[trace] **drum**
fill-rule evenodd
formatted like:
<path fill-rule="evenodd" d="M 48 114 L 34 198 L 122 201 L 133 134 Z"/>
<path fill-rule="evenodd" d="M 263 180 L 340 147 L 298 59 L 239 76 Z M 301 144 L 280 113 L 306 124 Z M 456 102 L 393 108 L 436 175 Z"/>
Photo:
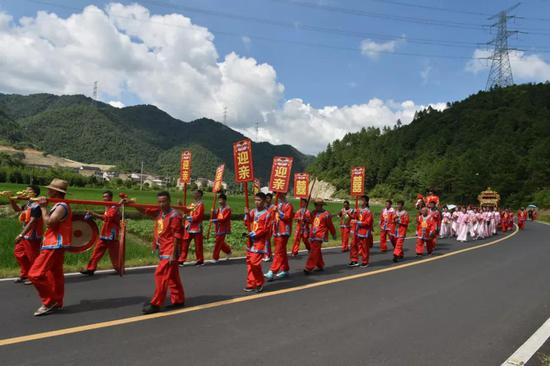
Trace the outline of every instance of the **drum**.
<path fill-rule="evenodd" d="M 72 239 L 71 246 L 67 248 L 67 251 L 73 253 L 81 253 L 91 248 L 95 244 L 99 237 L 99 230 L 97 224 L 92 220 L 85 220 L 84 215 L 78 214 L 73 215 L 72 228 Z"/>

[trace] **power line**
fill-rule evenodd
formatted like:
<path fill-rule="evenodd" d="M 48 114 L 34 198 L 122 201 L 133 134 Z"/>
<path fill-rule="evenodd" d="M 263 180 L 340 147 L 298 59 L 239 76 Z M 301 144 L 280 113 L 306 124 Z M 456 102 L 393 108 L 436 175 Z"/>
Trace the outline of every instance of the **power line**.
<path fill-rule="evenodd" d="M 485 16 L 489 16 L 491 14 L 486 13 L 471 11 L 457 9 L 440 7 L 428 5 L 408 3 L 406 2 L 387 0 L 366 0 L 368 1 L 380 3 L 389 4 L 407 7 L 422 9 L 435 11 L 453 13 L 471 15 Z"/>

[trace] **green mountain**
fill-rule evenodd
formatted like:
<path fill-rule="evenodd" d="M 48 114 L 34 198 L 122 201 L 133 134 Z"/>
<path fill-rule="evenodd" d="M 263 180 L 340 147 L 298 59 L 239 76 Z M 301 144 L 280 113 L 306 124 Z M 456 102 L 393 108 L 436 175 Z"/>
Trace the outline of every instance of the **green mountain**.
<path fill-rule="evenodd" d="M 11 144 L 32 146 L 45 152 L 87 163 L 113 164 L 124 170 L 138 170 L 143 160 L 146 172 L 175 176 L 179 174 L 179 158 L 182 149 L 190 148 L 193 152 L 192 176 L 213 178 L 216 167 L 222 163 L 226 164 L 226 181 L 233 182 L 233 169 L 232 146 L 234 142 L 245 138 L 242 134 L 218 122 L 205 118 L 186 123 L 173 117 L 152 105 L 140 105 L 119 109 L 103 103 L 96 102 L 82 95 L 58 96 L 47 94 L 38 94 L 26 96 L 0 94 L 0 139 Z M 256 175 L 265 183 L 270 173 L 272 156 L 278 155 L 295 157 L 295 171 L 303 171 L 312 158 L 303 154 L 290 145 L 273 145 L 269 143 L 254 143 L 253 148 Z"/>
<path fill-rule="evenodd" d="M 367 167 L 367 191 L 374 197 L 400 197 L 409 199 L 418 193 L 423 193 L 430 188 L 439 193 L 445 200 L 457 203 L 477 203 L 477 194 L 489 186 L 498 191 L 506 204 L 516 207 L 534 201 L 544 201 L 550 206 L 550 83 L 519 85 L 475 94 L 460 102 L 449 104 L 447 109 L 441 112 L 430 108 L 418 113 L 410 125 L 385 129 L 369 128 L 356 133 L 351 133 L 329 145 L 310 166 L 309 170 L 321 178 L 335 184 L 343 193 L 349 191 L 349 172 L 352 165 L 363 165 Z"/>

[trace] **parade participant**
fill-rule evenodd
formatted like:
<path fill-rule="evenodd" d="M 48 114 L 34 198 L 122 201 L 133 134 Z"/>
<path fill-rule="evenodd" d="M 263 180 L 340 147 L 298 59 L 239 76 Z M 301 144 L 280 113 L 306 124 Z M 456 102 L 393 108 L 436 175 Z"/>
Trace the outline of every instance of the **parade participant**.
<path fill-rule="evenodd" d="M 361 267 L 367 267 L 369 263 L 370 253 L 370 240 L 372 237 L 373 224 L 374 218 L 369 206 L 369 197 L 365 195 L 359 197 L 359 208 L 355 213 L 354 218 L 351 223 L 353 228 L 353 238 L 350 253 L 350 262 L 347 266 L 354 267 L 359 266 L 358 260 L 360 255 L 362 258 Z M 391 214 L 391 218 L 393 221 L 393 208 Z"/>
<path fill-rule="evenodd" d="M 424 196 L 420 194 L 417 194 L 417 198 L 415 204 L 415 208 L 418 210 L 425 206 Z"/>
<path fill-rule="evenodd" d="M 266 248 L 266 252 L 263 259 L 264 262 L 271 262 L 273 258 L 272 253 L 272 236 L 273 234 L 272 229 L 272 225 L 270 225 L 269 229 L 269 233 L 267 239 Z M 265 207 L 269 210 L 273 210 L 274 204 L 272 203 L 273 199 L 273 194 L 271 193 L 267 193 L 266 196 L 266 202 Z M 275 217 L 272 215 L 270 215 L 271 219 Z"/>
<path fill-rule="evenodd" d="M 495 206 L 494 214 L 495 218 L 494 235 L 496 235 L 501 222 L 501 215 L 499 210 Z"/>
<path fill-rule="evenodd" d="M 97 265 L 107 250 L 108 250 L 113 267 L 117 267 L 114 265 L 118 262 L 119 252 L 118 240 L 120 228 L 121 214 L 118 206 L 114 205 L 105 207 L 105 210 L 103 214 L 98 214 L 92 211 L 87 211 L 86 216 L 96 218 L 102 220 L 103 224 L 99 239 L 95 246 L 94 250 L 86 269 L 79 272 L 84 275 L 92 276 L 97 269 Z M 102 197 L 104 202 L 109 202 L 113 200 L 113 191 L 104 191 Z"/>
<path fill-rule="evenodd" d="M 422 208 L 420 214 L 417 218 L 417 231 L 416 252 L 417 256 L 423 256 L 424 252 L 424 246 L 426 246 L 427 254 L 430 255 L 432 254 L 434 247 L 433 242 L 437 234 L 436 227 L 436 222 L 433 216 L 429 214 L 428 208 Z"/>
<path fill-rule="evenodd" d="M 488 234 L 489 236 L 497 234 L 496 233 L 496 216 L 494 211 L 494 207 L 489 207 L 488 210 L 489 223 L 488 228 Z"/>
<path fill-rule="evenodd" d="M 186 217 L 185 227 L 185 231 L 183 239 L 182 250 L 178 261 L 181 266 L 187 259 L 189 247 L 192 240 L 194 241 L 195 247 L 196 265 L 204 265 L 203 244 L 203 227 L 202 223 L 204 219 L 204 204 L 202 201 L 203 193 L 200 189 L 194 192 L 193 198 L 195 202 L 185 209 L 185 213 L 190 215 Z"/>
<path fill-rule="evenodd" d="M 466 207 L 462 207 L 461 210 L 458 215 L 457 222 L 457 241 L 460 242 L 466 242 L 468 238 L 469 226 L 469 215 Z"/>
<path fill-rule="evenodd" d="M 508 218 L 509 216 L 507 210 L 502 210 L 500 216 L 500 227 L 502 232 L 504 233 L 507 231 L 508 227 Z"/>
<path fill-rule="evenodd" d="M 392 201 L 387 199 L 385 207 L 382 211 L 380 215 L 380 251 L 383 253 L 387 251 L 387 239 L 390 239 L 394 248 L 395 248 L 395 242 L 391 234 L 390 224 L 394 218 L 394 210 L 392 207 Z"/>
<path fill-rule="evenodd" d="M 439 206 L 440 202 L 439 196 L 435 195 L 433 191 L 429 191 L 427 196 L 426 197 L 425 201 L 428 206 L 429 204 L 429 203 L 433 201 L 437 207 Z"/>
<path fill-rule="evenodd" d="M 259 192 L 254 196 L 255 210 L 247 211 L 245 207 L 245 225 L 249 228 L 247 246 L 246 262 L 247 266 L 247 284 L 243 291 L 250 292 L 254 291 L 259 292 L 263 291 L 264 277 L 262 270 L 262 259 L 266 252 L 266 248 L 267 238 L 270 233 L 271 217 L 271 211 L 266 208 L 266 194 Z"/>
<path fill-rule="evenodd" d="M 34 316 L 40 316 L 48 314 L 58 309 L 62 309 L 64 296 L 64 274 L 63 269 L 65 248 L 71 246 L 72 236 L 72 212 L 70 206 L 66 203 L 56 203 L 48 212 L 47 207 L 47 199 L 44 197 L 40 197 L 37 202 L 40 206 L 42 218 L 46 228 L 40 252 L 29 271 L 28 277 L 36 288 L 42 301 L 42 306 L 35 311 Z M 54 198 L 63 199 L 67 192 L 68 186 L 68 182 L 55 178 L 47 187 L 47 194 L 49 198 Z"/>
<path fill-rule="evenodd" d="M 321 249 L 322 243 L 328 241 L 328 234 L 330 233 L 335 241 L 336 239 L 336 231 L 332 221 L 331 213 L 323 208 L 324 204 L 324 200 L 321 197 L 314 200 L 315 210 L 311 213 L 312 219 L 312 226 L 310 232 L 310 249 L 307 261 L 304 270 L 304 274 L 309 275 L 315 269 L 322 271 L 324 270 L 324 263 Z"/>
<path fill-rule="evenodd" d="M 19 235 L 15 238 L 14 255 L 20 267 L 20 272 L 19 277 L 13 282 L 18 283 L 23 283 L 30 286 L 31 282 L 28 278 L 28 273 L 37 256 L 39 255 L 43 232 L 43 224 L 40 206 L 35 202 L 30 200 L 23 206 L 19 206 L 14 199 L 10 199 L 10 204 L 15 212 L 20 212 L 19 219 L 23 227 Z M 35 185 L 29 185 L 26 190 L 30 197 L 36 197 L 40 195 L 40 188 Z"/>
<path fill-rule="evenodd" d="M 518 226 L 520 230 L 524 230 L 525 226 L 525 223 L 527 219 L 527 213 L 523 207 L 521 207 L 519 211 L 518 209 L 517 218 Z"/>
<path fill-rule="evenodd" d="M 407 231 L 410 220 L 408 212 L 404 208 L 404 201 L 400 199 L 397 203 L 397 209 L 395 213 L 391 228 L 392 234 L 396 243 L 393 254 L 393 262 L 398 262 L 399 260 L 404 258 L 403 246 L 407 233 Z"/>
<path fill-rule="evenodd" d="M 508 209 L 508 217 L 507 226 L 507 230 L 512 231 L 514 226 L 514 212 L 510 209 Z"/>
<path fill-rule="evenodd" d="M 462 208 L 460 206 L 452 210 L 451 219 L 452 222 L 451 227 L 451 236 L 453 237 L 457 237 L 458 233 L 458 218 L 460 214 Z"/>
<path fill-rule="evenodd" d="M 485 237 L 485 218 L 481 208 L 476 210 L 477 230 L 476 228 L 477 239 L 484 239 Z"/>
<path fill-rule="evenodd" d="M 340 230 L 341 236 L 342 252 L 346 252 L 349 251 L 349 244 L 351 227 L 350 223 L 352 218 L 354 214 L 354 209 L 350 208 L 350 204 L 347 200 L 343 202 L 343 207 L 338 214 L 338 216 L 340 219 Z"/>
<path fill-rule="evenodd" d="M 436 235 L 432 241 L 433 248 L 435 248 L 437 244 L 437 241 L 441 227 L 442 221 L 442 216 L 437 206 L 439 202 L 439 198 L 432 193 L 432 196 L 431 201 L 428 202 L 429 214 L 433 219 L 436 224 Z M 434 198 L 436 196 L 437 200 Z"/>
<path fill-rule="evenodd" d="M 452 233 L 451 234 L 452 226 L 452 215 L 449 211 L 447 206 L 446 205 L 443 209 L 443 213 L 441 214 L 442 218 L 441 228 L 440 233 L 440 238 L 444 238 L 451 237 Z"/>
<path fill-rule="evenodd" d="M 302 198 L 300 201 L 300 208 L 295 214 L 294 219 L 296 222 L 296 227 L 294 235 L 294 241 L 292 251 L 292 256 L 297 256 L 299 251 L 300 243 L 302 240 L 306 248 L 309 252 L 310 249 L 309 238 L 311 219 L 311 212 L 307 208 L 308 199 Z"/>
<path fill-rule="evenodd" d="M 471 239 L 474 240 L 477 238 L 477 217 L 476 212 L 474 208 L 470 206 L 469 210 L 468 211 L 468 228 L 469 234 Z"/>
<path fill-rule="evenodd" d="M 215 226 L 215 244 L 213 252 L 213 259 L 214 263 L 219 262 L 220 251 L 224 251 L 228 260 L 232 252 L 230 247 L 225 240 L 226 239 L 226 235 L 231 233 L 231 208 L 227 204 L 227 197 L 224 193 L 220 193 L 218 199 L 218 207 L 214 211 L 212 221 Z"/>
<path fill-rule="evenodd" d="M 137 210 L 155 220 L 153 248 L 158 253 L 159 261 L 154 275 L 155 279 L 155 291 L 150 303 L 144 306 L 142 312 L 148 314 L 159 312 L 164 304 L 167 290 L 170 289 L 170 299 L 172 308 L 184 306 L 185 296 L 183 287 L 179 273 L 178 261 L 179 251 L 182 245 L 182 217 L 180 213 L 171 207 L 171 198 L 169 192 L 163 191 L 156 194 L 157 198 L 158 208 L 146 208 L 136 207 Z M 125 203 L 126 199 L 121 202 Z"/>
<path fill-rule="evenodd" d="M 278 195 L 278 202 L 276 207 L 273 207 L 273 211 L 271 215 L 274 217 L 272 224 L 272 229 L 275 247 L 273 262 L 271 268 L 265 275 L 265 276 L 268 281 L 272 281 L 274 278 L 281 279 L 289 276 L 289 268 L 287 252 L 287 246 L 290 235 L 292 231 L 292 222 L 294 215 L 294 207 L 286 200 L 286 193 L 280 192 Z"/>

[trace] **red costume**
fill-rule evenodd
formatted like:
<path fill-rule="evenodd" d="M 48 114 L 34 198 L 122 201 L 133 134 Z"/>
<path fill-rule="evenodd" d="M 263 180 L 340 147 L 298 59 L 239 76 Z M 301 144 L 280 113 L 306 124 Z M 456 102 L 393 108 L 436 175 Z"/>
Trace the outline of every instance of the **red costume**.
<path fill-rule="evenodd" d="M 368 207 L 364 208 L 359 208 L 355 213 L 355 218 L 352 222 L 353 228 L 353 238 L 350 253 L 350 258 L 351 262 L 357 262 L 360 254 L 362 257 L 362 265 L 368 265 L 370 256 L 370 247 L 371 249 L 373 223 L 374 219 L 372 213 Z"/>
<path fill-rule="evenodd" d="M 527 220 L 527 212 L 520 210 L 518 210 L 517 217 L 518 226 L 520 230 L 523 230 L 525 227 L 525 223 Z"/>
<path fill-rule="evenodd" d="M 416 253 L 418 255 L 423 255 L 424 251 L 424 243 L 426 247 L 428 255 L 432 254 L 434 247 L 433 241 L 436 235 L 436 223 L 433 218 L 429 215 L 425 217 L 422 215 L 417 216 L 417 230 Z"/>
<path fill-rule="evenodd" d="M 43 233 L 43 221 L 41 217 L 41 210 L 38 204 L 29 201 L 18 218 L 24 227 L 28 225 L 33 217 L 35 221 L 30 227 L 28 231 L 24 233 L 23 238 L 16 243 L 14 249 L 14 255 L 20 267 L 20 278 L 27 278 L 30 269 L 36 258 L 39 254 Z"/>
<path fill-rule="evenodd" d="M 96 244 L 92 255 L 87 267 L 88 271 L 96 271 L 98 263 L 103 256 L 105 251 L 109 251 L 110 258 L 113 265 L 118 262 L 118 239 L 120 228 L 120 222 L 121 218 L 119 208 L 115 205 L 110 207 L 106 207 L 102 219 L 104 221 L 99 240 Z"/>
<path fill-rule="evenodd" d="M 182 263 L 187 260 L 188 252 L 191 241 L 194 240 L 195 246 L 195 254 L 197 263 L 204 263 L 203 246 L 203 225 L 202 223 L 204 219 L 204 203 L 200 201 L 193 204 L 188 208 L 189 214 L 186 219 L 185 227 L 185 231 L 182 244 L 182 251 L 178 261 Z"/>
<path fill-rule="evenodd" d="M 263 256 L 267 253 L 266 248 L 267 239 L 270 234 L 271 218 L 271 214 L 270 210 L 265 209 L 261 211 L 254 209 L 245 215 L 245 224 L 250 228 L 249 239 L 247 245 L 246 263 L 247 265 L 247 288 L 253 289 L 262 287 L 264 282 L 264 275 L 262 271 L 262 262 Z"/>
<path fill-rule="evenodd" d="M 395 248 L 395 240 L 391 234 L 391 224 L 394 219 L 394 208 L 384 208 L 381 213 L 380 218 L 380 248 L 381 252 L 387 252 L 387 242 L 388 236 L 391 241 L 394 248 Z"/>
<path fill-rule="evenodd" d="M 507 230 L 513 230 L 514 224 L 514 213 L 510 211 L 508 215 L 507 226 Z"/>
<path fill-rule="evenodd" d="M 407 233 L 408 226 L 410 222 L 409 214 L 404 210 L 401 211 L 395 211 L 392 223 L 390 224 L 391 234 L 395 241 L 396 245 L 393 253 L 395 257 L 404 258 L 403 246 Z"/>
<path fill-rule="evenodd" d="M 426 197 L 425 200 L 426 205 L 427 205 L 431 202 L 434 202 L 436 205 L 436 207 L 439 207 L 440 201 L 439 196 L 435 195 L 436 194 L 431 194 Z"/>
<path fill-rule="evenodd" d="M 440 212 L 437 208 L 435 208 L 429 210 L 429 216 L 432 217 L 433 221 L 434 221 L 436 226 L 435 235 L 432 242 L 433 246 L 433 248 L 435 248 L 437 244 L 437 239 L 439 235 L 440 229 L 441 228 L 442 216 Z"/>
<path fill-rule="evenodd" d="M 309 241 L 310 241 L 310 252 L 305 267 L 306 272 L 310 272 L 316 268 L 321 270 L 324 269 L 324 263 L 321 250 L 322 243 L 328 241 L 328 233 L 335 237 L 336 232 L 330 213 L 322 208 L 320 211 L 316 210 L 312 212 L 312 224 Z"/>
<path fill-rule="evenodd" d="M 163 306 L 165 299 L 167 290 L 170 289 L 170 303 L 179 305 L 184 303 L 185 299 L 184 291 L 179 272 L 177 250 L 175 247 L 177 239 L 182 240 L 182 217 L 175 209 L 171 209 L 166 213 L 157 208 L 155 209 L 147 209 L 146 214 L 155 219 L 154 232 L 154 238 L 153 247 L 158 252 L 159 260 L 155 273 L 155 291 L 150 304 L 156 306 Z"/>
<path fill-rule="evenodd" d="M 293 207 L 289 202 L 280 202 L 272 215 L 274 218 L 272 225 L 273 236 L 275 245 L 275 249 L 273 261 L 271 268 L 271 272 L 276 273 L 280 271 L 284 272 L 288 272 L 289 268 L 287 252 L 287 245 L 292 229 L 292 221 L 294 216 Z"/>
<path fill-rule="evenodd" d="M 59 307 L 63 307 L 64 289 L 64 275 L 63 271 L 64 257 L 64 250 L 71 245 L 72 237 L 72 212 L 70 206 L 65 203 L 57 203 L 51 209 L 50 214 L 57 209 L 63 209 L 65 213 L 61 221 L 53 226 L 49 226 L 44 234 L 44 238 L 42 244 L 40 253 L 34 262 L 29 272 L 29 278 L 37 290 L 44 306 L 49 307 L 55 304 Z"/>
<path fill-rule="evenodd" d="M 504 211 L 505 212 L 502 212 L 500 216 L 501 218 L 500 227 L 501 225 L 501 230 L 502 232 L 506 232 L 508 228 L 508 223 L 509 217 L 508 213 Z"/>
<path fill-rule="evenodd" d="M 341 237 L 342 251 L 349 251 L 349 242 L 351 230 L 351 220 L 354 215 L 354 209 L 348 209 L 342 208 L 338 215 L 340 218 L 340 229 Z"/>
<path fill-rule="evenodd" d="M 301 208 L 295 213 L 294 218 L 296 222 L 296 227 L 294 235 L 294 241 L 292 251 L 292 255 L 297 255 L 300 247 L 300 243 L 302 240 L 305 246 L 308 251 L 310 250 L 309 238 L 311 218 L 311 212 L 305 208 Z"/>
<path fill-rule="evenodd" d="M 228 206 L 216 208 L 213 214 L 213 221 L 215 225 L 215 244 L 213 252 L 213 260 L 219 260 L 220 251 L 222 251 L 226 254 L 230 254 L 231 250 L 230 246 L 225 242 L 226 235 L 231 233 L 231 208 Z"/>

